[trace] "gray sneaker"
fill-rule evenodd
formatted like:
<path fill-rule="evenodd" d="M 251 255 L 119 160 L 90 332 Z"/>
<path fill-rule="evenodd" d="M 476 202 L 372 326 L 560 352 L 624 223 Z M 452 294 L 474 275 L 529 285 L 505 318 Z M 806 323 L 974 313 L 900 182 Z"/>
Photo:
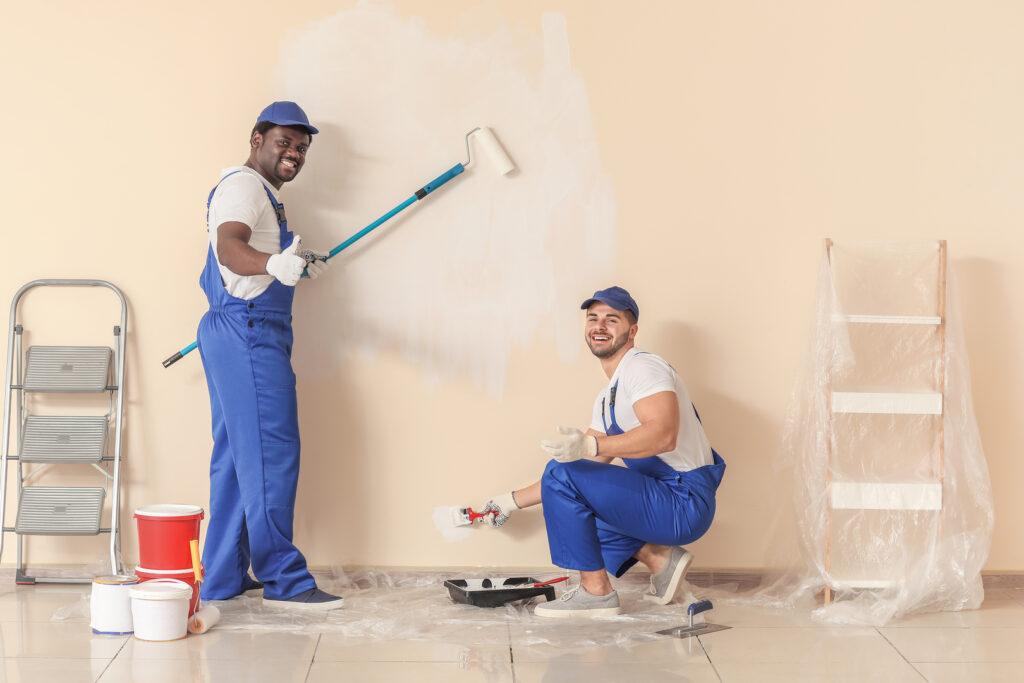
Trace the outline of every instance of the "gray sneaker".
<path fill-rule="evenodd" d="M 264 596 L 262 601 L 264 606 L 309 611 L 323 611 L 337 609 L 343 605 L 343 598 L 325 592 L 317 588 L 313 588 L 287 599 L 270 599 Z"/>
<path fill-rule="evenodd" d="M 660 571 L 651 575 L 651 586 L 648 594 L 644 595 L 644 599 L 662 605 L 666 605 L 674 600 L 693 557 L 691 553 L 684 548 L 676 546 L 670 549 L 666 563 Z"/>
<path fill-rule="evenodd" d="M 616 590 L 604 596 L 595 596 L 590 594 L 581 585 L 566 592 L 557 601 L 551 601 L 538 605 L 535 609 L 535 616 L 550 618 L 585 618 L 616 615 L 620 613 L 620 604 Z"/>

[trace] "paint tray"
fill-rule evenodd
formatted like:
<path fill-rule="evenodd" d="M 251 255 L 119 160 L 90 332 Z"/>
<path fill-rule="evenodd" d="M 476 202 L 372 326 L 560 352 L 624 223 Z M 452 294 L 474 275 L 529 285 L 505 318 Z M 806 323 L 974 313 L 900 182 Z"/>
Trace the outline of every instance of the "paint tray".
<path fill-rule="evenodd" d="M 551 585 L 537 585 L 539 581 L 531 577 L 513 577 L 515 578 L 449 579 L 444 581 L 452 600 L 457 603 L 483 607 L 497 607 L 508 603 L 540 596 L 544 596 L 547 601 L 555 600 L 555 588 Z"/>

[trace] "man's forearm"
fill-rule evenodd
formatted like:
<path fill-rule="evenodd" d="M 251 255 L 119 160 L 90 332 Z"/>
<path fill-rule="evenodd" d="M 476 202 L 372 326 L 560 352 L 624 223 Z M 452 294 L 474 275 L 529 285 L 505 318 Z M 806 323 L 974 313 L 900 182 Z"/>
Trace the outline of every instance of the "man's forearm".
<path fill-rule="evenodd" d="M 649 457 L 675 449 L 677 429 L 671 424 L 654 421 L 649 421 L 636 428 L 618 435 L 610 436 L 595 433 L 598 446 L 598 458 L 609 458 L 632 459 Z"/>
<path fill-rule="evenodd" d="M 524 488 L 513 491 L 513 496 L 517 505 L 521 508 L 533 506 L 541 503 L 541 481 L 538 481 Z"/>
<path fill-rule="evenodd" d="M 219 237 L 217 253 L 219 263 L 235 274 L 245 276 L 267 274 L 266 267 L 268 259 L 270 255 L 259 251 L 253 248 L 247 243 L 236 237 Z"/>

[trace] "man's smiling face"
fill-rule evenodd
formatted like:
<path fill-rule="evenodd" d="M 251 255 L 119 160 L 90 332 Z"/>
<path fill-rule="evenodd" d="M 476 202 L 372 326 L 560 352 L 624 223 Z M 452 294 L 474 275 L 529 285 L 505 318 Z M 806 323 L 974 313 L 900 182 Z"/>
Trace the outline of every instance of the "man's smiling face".
<path fill-rule="evenodd" d="M 286 182 L 293 180 L 298 174 L 304 164 L 306 153 L 309 147 L 310 137 L 307 131 L 300 127 L 291 127 L 275 126 L 263 134 L 257 132 L 252 135 L 252 152 L 249 164 L 278 189 Z"/>
<path fill-rule="evenodd" d="M 625 312 L 617 310 L 608 305 L 601 302 L 596 302 L 587 309 L 585 332 L 585 340 L 592 353 L 597 357 L 603 359 L 615 356 L 634 336 L 636 327 L 629 321 Z"/>

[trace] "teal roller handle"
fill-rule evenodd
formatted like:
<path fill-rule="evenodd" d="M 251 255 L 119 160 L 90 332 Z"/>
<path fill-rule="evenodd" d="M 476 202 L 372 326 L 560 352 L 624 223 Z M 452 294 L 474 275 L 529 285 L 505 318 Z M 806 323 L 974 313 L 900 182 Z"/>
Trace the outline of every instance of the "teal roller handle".
<path fill-rule="evenodd" d="M 464 171 L 464 164 L 459 163 L 415 192 L 413 196 L 409 198 L 331 250 L 327 257 L 328 259 L 333 257 L 415 202 L 423 198 Z"/>
<path fill-rule="evenodd" d="M 426 185 L 415 193 L 415 198 L 420 200 L 461 173 L 465 170 L 463 164 L 459 163 Z"/>
<path fill-rule="evenodd" d="M 197 347 L 197 342 L 194 342 L 183 349 L 163 361 L 163 366 L 166 368 L 173 364 L 189 353 Z"/>

